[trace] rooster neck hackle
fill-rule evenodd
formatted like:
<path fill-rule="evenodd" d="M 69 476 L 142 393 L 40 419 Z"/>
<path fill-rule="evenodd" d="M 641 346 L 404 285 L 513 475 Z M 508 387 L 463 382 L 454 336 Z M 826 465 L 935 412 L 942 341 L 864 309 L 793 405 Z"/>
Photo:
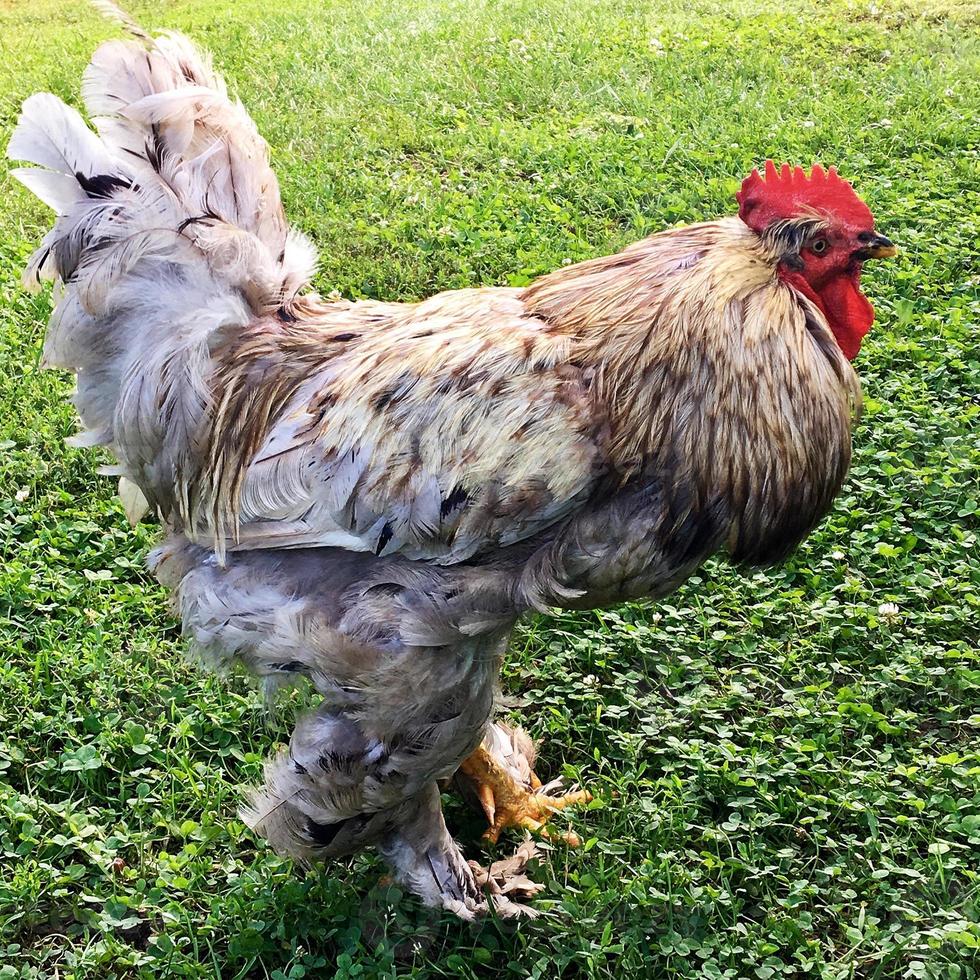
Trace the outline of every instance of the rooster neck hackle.
<path fill-rule="evenodd" d="M 691 397 L 696 404 L 727 392 L 732 410 L 752 411 L 762 381 L 774 390 L 783 382 L 803 383 L 816 400 L 839 401 L 855 407 L 861 402 L 857 377 L 832 344 L 807 300 L 781 284 L 776 268 L 794 246 L 788 228 L 763 239 L 732 218 L 656 234 L 614 255 L 558 270 L 534 283 L 522 293 L 529 312 L 572 334 L 571 360 L 596 368 L 596 398 L 608 408 L 617 465 L 631 473 L 656 451 L 665 412 L 678 408 L 672 400 Z M 674 381 L 665 390 L 661 385 L 665 379 Z M 799 410 L 806 410 L 807 399 L 801 399 Z"/>

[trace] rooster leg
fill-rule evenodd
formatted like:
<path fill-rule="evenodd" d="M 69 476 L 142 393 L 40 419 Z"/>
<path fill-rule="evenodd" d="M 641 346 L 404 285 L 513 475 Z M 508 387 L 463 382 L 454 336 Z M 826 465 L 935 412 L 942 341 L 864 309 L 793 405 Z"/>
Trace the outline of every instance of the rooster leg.
<path fill-rule="evenodd" d="M 469 921 L 487 914 L 492 907 L 501 919 L 534 913 L 519 900 L 533 896 L 539 889 L 523 872 L 534 851 L 524 851 L 487 869 L 467 861 L 445 825 L 437 781 L 426 782 L 415 794 L 381 810 L 355 812 L 354 804 L 362 801 L 362 788 L 350 779 L 359 766 L 345 751 L 356 747 L 358 759 L 365 755 L 356 744 L 359 733 L 352 722 L 325 706 L 298 724 L 288 752 L 282 753 L 267 766 L 265 786 L 252 795 L 251 805 L 243 811 L 244 820 L 281 852 L 292 854 L 305 863 L 336 858 L 375 844 L 391 866 L 394 880 L 432 907 L 446 909 Z M 382 786 L 395 780 L 380 780 Z"/>
<path fill-rule="evenodd" d="M 545 788 L 533 770 L 534 745 L 526 733 L 498 722 L 494 724 L 481 745 L 463 761 L 456 778 L 464 792 L 475 797 L 487 818 L 489 826 L 483 838 L 495 844 L 504 828 L 521 827 L 550 839 L 561 839 L 573 847 L 582 843 L 573 831 L 553 833 L 545 825 L 553 813 L 574 805 L 587 803 L 593 799 L 589 791 L 575 791 L 553 796 L 546 790 L 557 787 L 554 783 Z"/>
<path fill-rule="evenodd" d="M 486 914 L 491 906 L 501 918 L 536 915 L 535 911 L 516 900 L 532 896 L 543 888 L 523 875 L 528 861 L 536 855 L 530 841 L 509 859 L 498 862 L 485 869 L 475 862 L 467 862 L 445 826 L 437 784 L 433 783 L 413 800 L 401 807 L 394 816 L 395 826 L 379 843 L 379 849 L 393 869 L 395 880 L 420 897 L 428 906 L 445 908 L 467 921 Z"/>
<path fill-rule="evenodd" d="M 241 816 L 278 851 L 308 863 L 333 860 L 368 847 L 378 847 L 391 865 L 395 880 L 426 902 L 470 920 L 491 911 L 502 917 L 533 913 L 518 902 L 541 890 L 523 873 L 534 848 L 523 847 L 514 857 L 483 868 L 469 864 L 445 827 L 438 787 L 490 732 L 497 674 L 506 639 L 504 630 L 445 643 L 445 629 L 436 624 L 435 643 L 420 646 L 433 626 L 425 617 L 441 589 L 456 590 L 431 570 L 420 580 L 419 593 L 408 593 L 398 577 L 407 574 L 399 565 L 388 582 L 371 556 L 330 557 L 331 548 L 308 553 L 255 551 L 232 556 L 220 567 L 204 549 L 177 540 L 157 556 L 158 575 L 180 588 L 186 629 L 198 637 L 217 665 L 240 661 L 272 684 L 305 673 L 325 696 L 319 707 L 298 720 L 288 746 L 266 765 L 264 784 L 253 792 Z M 338 607 L 344 608 L 345 633 L 326 613 L 339 617 Z M 363 576 L 372 585 L 363 592 L 351 588 Z M 406 616 L 414 601 L 422 611 L 417 620 Z M 412 634 L 412 643 L 395 641 L 401 629 Z"/>
<path fill-rule="evenodd" d="M 422 899 L 430 907 L 443 907 L 464 919 L 471 920 L 487 912 L 486 897 L 476 880 L 473 871 L 450 835 L 443 818 L 438 788 L 434 783 L 399 811 L 396 825 L 379 843 L 379 850 L 393 868 L 395 880 Z"/>

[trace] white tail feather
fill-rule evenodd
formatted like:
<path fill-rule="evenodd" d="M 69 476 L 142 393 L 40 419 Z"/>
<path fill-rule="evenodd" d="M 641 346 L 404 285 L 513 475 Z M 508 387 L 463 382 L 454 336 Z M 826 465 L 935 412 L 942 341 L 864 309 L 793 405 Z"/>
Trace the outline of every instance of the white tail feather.
<path fill-rule="evenodd" d="M 90 130 L 78 112 L 50 93 L 36 93 L 24 102 L 20 119 L 8 146 L 8 158 L 26 160 L 51 170 L 73 176 L 80 172 L 87 175 L 114 171 L 117 163 L 101 140 Z"/>
<path fill-rule="evenodd" d="M 187 499 L 177 482 L 187 477 L 201 446 L 195 444 L 210 407 L 208 392 L 209 337 L 287 304 L 307 284 L 317 257 L 306 239 L 288 229 L 265 144 L 240 102 L 231 99 L 207 57 L 183 36 L 168 34 L 152 40 L 111 3 L 97 4 L 147 42 L 111 41 L 99 48 L 85 74 L 82 94 L 99 132 L 97 136 L 74 110 L 49 93 L 29 97 L 8 148 L 8 157 L 32 162 L 41 169 L 19 169 L 13 173 L 59 216 L 30 260 L 25 274 L 32 279 L 53 278 L 60 289 L 45 345 L 45 362 L 78 372 L 77 407 L 87 429 L 74 444 L 109 444 L 120 459 L 124 476 L 135 482 L 155 508 L 167 499 Z"/>
<path fill-rule="evenodd" d="M 150 509 L 147 501 L 137 485 L 122 476 L 118 484 L 118 493 L 125 513 L 131 525 L 137 525 Z"/>
<path fill-rule="evenodd" d="M 86 201 L 86 196 L 76 178 L 64 173 L 33 168 L 12 168 L 9 173 L 30 190 L 44 203 L 59 215 L 67 214 L 76 205 Z"/>

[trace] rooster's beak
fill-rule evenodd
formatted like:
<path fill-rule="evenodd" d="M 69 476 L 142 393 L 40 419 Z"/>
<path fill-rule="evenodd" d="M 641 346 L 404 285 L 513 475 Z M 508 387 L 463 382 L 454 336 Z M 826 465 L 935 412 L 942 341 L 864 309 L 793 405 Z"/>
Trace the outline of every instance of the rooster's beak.
<path fill-rule="evenodd" d="M 893 257 L 897 255 L 898 251 L 897 247 L 887 238 L 881 235 L 875 234 L 868 239 L 866 244 L 856 253 L 857 257 L 862 260 L 869 259 L 875 259 Z"/>

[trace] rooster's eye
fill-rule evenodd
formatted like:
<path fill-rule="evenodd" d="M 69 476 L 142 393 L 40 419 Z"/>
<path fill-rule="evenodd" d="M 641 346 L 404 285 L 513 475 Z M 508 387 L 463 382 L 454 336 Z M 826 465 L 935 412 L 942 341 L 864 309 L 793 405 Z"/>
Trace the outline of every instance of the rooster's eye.
<path fill-rule="evenodd" d="M 810 249 L 814 254 L 819 256 L 825 254 L 829 248 L 829 242 L 825 239 L 821 238 L 816 240 L 810 245 Z"/>

